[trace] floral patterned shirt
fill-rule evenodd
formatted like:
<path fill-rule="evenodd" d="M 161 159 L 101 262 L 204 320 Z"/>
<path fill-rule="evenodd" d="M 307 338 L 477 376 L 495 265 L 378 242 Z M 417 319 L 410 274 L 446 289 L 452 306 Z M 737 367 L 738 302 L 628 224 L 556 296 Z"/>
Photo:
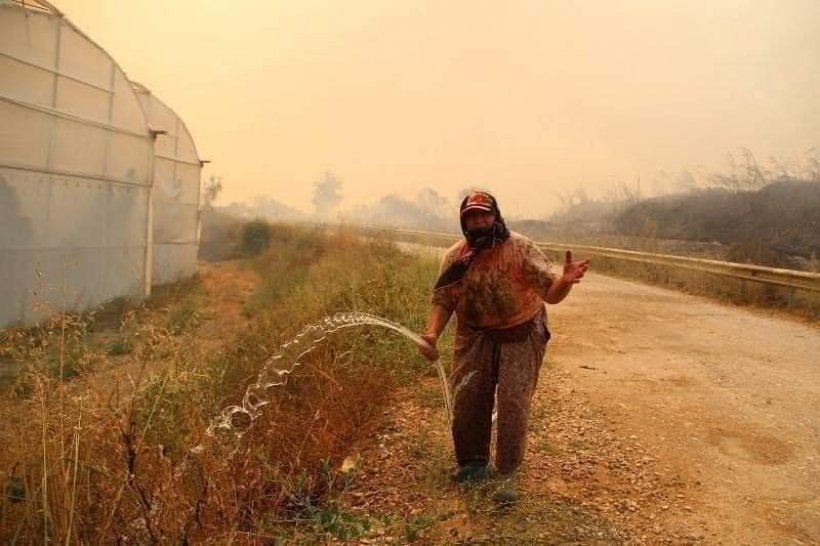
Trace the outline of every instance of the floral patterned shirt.
<path fill-rule="evenodd" d="M 473 329 L 500 329 L 513 327 L 533 319 L 543 307 L 547 291 L 556 278 L 552 270 L 550 261 L 530 239 L 512 231 L 510 237 L 494 247 L 480 251 L 475 257 L 463 278 L 450 285 L 434 290 L 432 302 L 456 313 L 458 320 L 458 330 Z M 442 260 L 441 268 L 442 272 L 455 260 L 467 251 L 466 240 L 462 239 L 447 250 Z"/>

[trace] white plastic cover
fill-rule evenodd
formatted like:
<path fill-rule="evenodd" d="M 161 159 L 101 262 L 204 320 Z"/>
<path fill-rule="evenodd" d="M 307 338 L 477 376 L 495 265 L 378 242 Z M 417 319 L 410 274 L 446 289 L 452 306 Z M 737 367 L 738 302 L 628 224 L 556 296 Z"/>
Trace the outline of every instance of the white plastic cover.
<path fill-rule="evenodd" d="M 0 324 L 31 324 L 60 309 L 82 310 L 119 296 L 139 297 L 142 293 L 145 258 L 145 232 L 148 192 L 147 188 L 93 181 L 80 177 L 59 177 L 55 175 L 0 168 L 0 303 Z"/>
<path fill-rule="evenodd" d="M 16 323 L 31 324 L 57 309 L 84 309 L 118 296 L 141 296 L 145 285 L 149 202 L 152 179 L 153 143 L 145 116 L 128 80 L 110 56 L 61 17 L 8 3 L 0 5 L 0 326 Z"/>
<path fill-rule="evenodd" d="M 141 85 L 135 84 L 135 89 L 148 119 L 151 128 L 165 133 L 157 136 L 155 143 L 154 186 L 152 195 L 153 211 L 153 249 L 152 284 L 167 284 L 195 274 L 198 245 L 198 237 L 201 165 L 192 139 L 184 124 L 174 111 Z"/>

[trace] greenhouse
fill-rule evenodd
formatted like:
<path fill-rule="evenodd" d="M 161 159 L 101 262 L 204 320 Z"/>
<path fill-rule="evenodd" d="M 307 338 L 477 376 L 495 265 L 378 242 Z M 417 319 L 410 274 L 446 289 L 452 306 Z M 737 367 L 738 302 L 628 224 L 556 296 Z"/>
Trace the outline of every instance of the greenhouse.
<path fill-rule="evenodd" d="M 193 140 L 184 123 L 174 111 L 143 86 L 134 82 L 133 87 L 145 113 L 149 126 L 155 135 L 152 198 L 152 285 L 167 284 L 193 275 L 196 271 L 196 260 L 198 249 L 199 226 L 200 177 L 202 162 L 197 153 Z"/>
<path fill-rule="evenodd" d="M 35 323 L 57 310 L 84 310 L 118 297 L 141 297 L 150 294 L 151 286 L 175 281 L 195 274 L 199 227 L 200 161 L 192 139 L 179 116 L 144 87 L 129 80 L 117 62 L 47 2 L 7 1 L 0 3 L 0 326 Z"/>

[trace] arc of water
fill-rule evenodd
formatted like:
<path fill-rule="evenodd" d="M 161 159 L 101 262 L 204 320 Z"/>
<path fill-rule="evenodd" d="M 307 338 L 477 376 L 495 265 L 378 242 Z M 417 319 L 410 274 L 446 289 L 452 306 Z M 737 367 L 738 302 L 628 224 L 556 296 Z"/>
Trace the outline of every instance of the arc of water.
<path fill-rule="evenodd" d="M 332 315 L 305 327 L 291 340 L 281 345 L 279 350 L 265 362 L 256 379 L 246 390 L 240 405 L 228 406 L 213 420 L 207 430 L 208 435 L 212 436 L 217 429 L 237 431 L 236 420 L 238 416 L 242 416 L 248 421 L 244 429 L 237 432 L 239 436 L 249 429 L 262 412 L 262 408 L 270 402 L 267 391 L 271 388 L 283 385 L 288 377 L 301 363 L 301 359 L 312 351 L 331 334 L 344 328 L 366 325 L 380 326 L 399 333 L 420 346 L 429 346 L 423 338 L 400 324 L 371 314 L 358 312 L 350 312 Z M 452 425 L 452 400 L 446 375 L 440 361 L 436 360 L 434 364 L 440 378 L 448 422 Z"/>

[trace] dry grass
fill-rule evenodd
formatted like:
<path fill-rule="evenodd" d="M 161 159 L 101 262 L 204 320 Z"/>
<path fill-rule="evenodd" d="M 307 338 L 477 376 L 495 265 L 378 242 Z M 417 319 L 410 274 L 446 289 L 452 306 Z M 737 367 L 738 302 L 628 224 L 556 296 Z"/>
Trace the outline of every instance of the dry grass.
<path fill-rule="evenodd" d="M 419 330 L 425 317 L 429 288 L 436 266 L 402 254 L 389 244 L 363 243 L 345 228 L 330 236 L 316 230 L 273 225 L 270 250 L 246 264 L 262 273 L 263 285 L 245 309 L 249 324 L 237 339 L 217 348 L 201 338 L 201 323 L 220 319 L 209 316 L 196 282 L 170 290 L 147 308 L 126 306 L 95 325 L 88 317 L 60 316 L 39 328 L 5 332 L 0 347 L 6 358 L 23 362 L 27 372 L 0 402 L 5 416 L 0 432 L 0 479 L 6 494 L 0 512 L 0 536 L 9 543 L 259 543 L 292 532 L 293 526 L 348 538 L 367 527 L 333 512 L 331 498 L 350 479 L 337 468 L 385 410 L 395 386 L 428 370 L 408 343 L 390 334 L 370 329 L 334 337 L 313 353 L 284 388 L 274 392 L 264 414 L 242 439 L 209 440 L 203 433 L 209 421 L 225 404 L 236 403 L 259 366 L 273 349 L 307 324 L 335 311 L 371 311 Z M 95 356 L 72 376 L 65 373 L 73 350 Z M 128 371 L 117 378 L 109 369 L 114 366 Z"/>
<path fill-rule="evenodd" d="M 717 299 L 738 305 L 780 310 L 801 318 L 816 320 L 820 317 L 820 294 L 807 291 L 733 278 L 706 272 L 685 269 L 659 264 L 649 264 L 630 262 L 602 257 L 593 257 L 593 268 L 597 272 L 675 289 L 688 293 Z M 558 263 L 564 258 L 553 252 L 551 258 Z"/>

